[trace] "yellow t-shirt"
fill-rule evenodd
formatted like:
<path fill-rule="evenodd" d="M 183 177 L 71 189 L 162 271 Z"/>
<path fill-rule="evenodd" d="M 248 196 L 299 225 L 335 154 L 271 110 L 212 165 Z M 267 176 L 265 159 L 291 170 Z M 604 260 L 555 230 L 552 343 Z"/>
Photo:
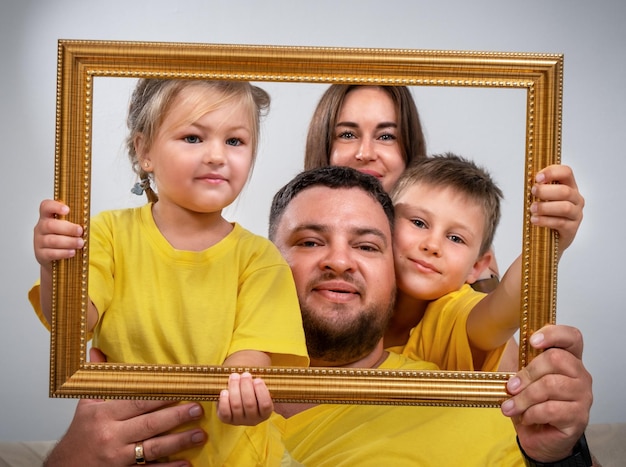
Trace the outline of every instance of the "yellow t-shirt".
<path fill-rule="evenodd" d="M 418 325 L 412 330 L 409 338 L 404 347 L 396 347 L 388 349 L 416 360 L 423 360 L 435 363 L 443 370 L 458 371 L 471 371 L 475 369 L 468 337 L 466 324 L 470 312 L 475 305 L 487 295 L 474 290 L 466 283 L 462 288 L 430 303 Z M 506 343 L 486 354 L 482 371 L 497 371 Z"/>
<path fill-rule="evenodd" d="M 144 207 L 102 212 L 90 220 L 89 271 L 89 296 L 101 315 L 94 331 L 93 346 L 102 350 L 110 362 L 209 365 L 221 365 L 227 356 L 239 350 L 251 349 L 272 353 L 272 365 L 309 366 L 298 301 L 290 268 L 272 243 L 234 224 L 231 232 L 214 246 L 199 252 L 177 250 L 170 245 L 157 228 L 149 204 Z M 205 427 L 212 438 L 221 440 L 202 449 L 194 450 L 198 457 L 186 455 L 195 465 L 222 465 L 222 460 L 229 456 L 228 447 L 236 444 L 247 428 L 220 424 L 215 415 L 215 403 L 205 405 Z M 41 319 L 38 286 L 28 294 Z M 258 431 L 267 429 L 261 424 Z M 241 453 L 245 462 L 245 449 Z"/>
<path fill-rule="evenodd" d="M 516 443 L 516 434 L 512 423 L 496 408 L 468 408 L 411 406 L 323 404 L 304 411 L 286 419 L 274 413 L 271 420 L 281 435 L 287 451 L 285 458 L 291 457 L 294 465 L 303 465 L 308 467 L 427 466 L 452 466 L 475 467 L 496 466 L 524 466 L 523 458 Z M 427 363 L 413 361 L 397 354 L 390 353 L 388 358 L 380 368 L 411 370 L 426 370 L 433 367 Z"/>

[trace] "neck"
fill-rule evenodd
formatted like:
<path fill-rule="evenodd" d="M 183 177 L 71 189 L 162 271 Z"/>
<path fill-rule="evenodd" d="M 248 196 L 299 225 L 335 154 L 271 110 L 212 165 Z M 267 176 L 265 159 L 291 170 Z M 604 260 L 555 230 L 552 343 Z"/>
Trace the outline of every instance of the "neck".
<path fill-rule="evenodd" d="M 408 339 L 411 330 L 419 323 L 423 316 L 429 301 L 417 299 L 399 290 L 397 290 L 396 301 L 394 308 L 394 312 L 387 327 L 384 337 L 384 347 L 386 348 L 405 345 Z"/>
<path fill-rule="evenodd" d="M 232 225 L 222 217 L 221 211 L 208 213 L 199 213 L 166 203 L 160 200 L 152 206 L 152 213 L 155 224 L 163 236 L 174 249 L 192 251 L 202 251 L 214 245 L 224 238 L 232 229 Z"/>
<path fill-rule="evenodd" d="M 388 352 L 384 350 L 382 338 L 376 345 L 374 349 L 367 355 L 355 361 L 338 365 L 335 363 L 311 359 L 311 367 L 328 367 L 373 368 L 378 368 L 384 362 L 388 355 Z M 275 403 L 275 412 L 286 418 L 290 417 L 317 405 L 309 403 Z"/>
<path fill-rule="evenodd" d="M 311 359 L 311 367 L 328 367 L 373 368 L 377 368 L 385 359 L 388 354 L 384 349 L 382 338 L 379 341 L 370 353 L 354 361 L 348 362 L 340 362 L 342 363 L 326 361 L 322 359 Z"/>

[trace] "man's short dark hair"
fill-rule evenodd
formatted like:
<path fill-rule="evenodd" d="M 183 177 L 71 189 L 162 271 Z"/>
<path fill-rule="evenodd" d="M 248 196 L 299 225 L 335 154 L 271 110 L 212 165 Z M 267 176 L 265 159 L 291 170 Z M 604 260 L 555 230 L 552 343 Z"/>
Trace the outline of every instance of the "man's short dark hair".
<path fill-rule="evenodd" d="M 269 222 L 269 240 L 275 239 L 277 227 L 285 210 L 293 198 L 305 189 L 319 186 L 333 189 L 352 188 L 358 188 L 372 197 L 382 208 L 389 221 L 390 228 L 393 233 L 394 225 L 394 208 L 390 198 L 376 178 L 370 175 L 361 173 L 352 168 L 340 166 L 328 166 L 301 172 L 275 194 L 271 206 Z"/>

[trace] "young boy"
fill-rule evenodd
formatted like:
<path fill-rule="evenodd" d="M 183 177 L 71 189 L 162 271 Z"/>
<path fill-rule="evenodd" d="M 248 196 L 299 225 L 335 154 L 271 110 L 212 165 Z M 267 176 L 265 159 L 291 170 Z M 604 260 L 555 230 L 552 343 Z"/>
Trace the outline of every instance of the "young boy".
<path fill-rule="evenodd" d="M 395 311 L 385 336 L 385 345 L 407 356 L 437 363 L 441 369 L 466 371 L 475 370 L 496 371 L 507 341 L 518 330 L 521 296 L 521 256 L 516 259 L 493 292 L 487 295 L 473 290 L 466 282 L 473 282 L 489 264 L 492 258 L 490 248 L 500 216 L 500 201 L 503 194 L 486 171 L 467 159 L 451 154 L 431 157 L 406 170 L 391 192 L 396 212 L 394 239 L 394 254 L 398 291 Z M 566 222 L 560 232 L 563 248 L 571 243 L 580 221 Z M 554 203 L 555 210 L 549 214 L 553 217 L 567 217 L 568 203 Z"/>

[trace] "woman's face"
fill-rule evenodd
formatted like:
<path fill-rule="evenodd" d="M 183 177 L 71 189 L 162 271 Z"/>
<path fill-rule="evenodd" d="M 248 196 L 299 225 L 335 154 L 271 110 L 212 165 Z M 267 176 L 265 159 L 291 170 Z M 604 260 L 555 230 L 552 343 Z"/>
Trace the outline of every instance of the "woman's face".
<path fill-rule="evenodd" d="M 378 87 L 363 86 L 353 89 L 346 96 L 339 112 L 336 125 L 333 131 L 333 139 L 330 157 L 330 165 L 347 166 L 377 177 L 386 191 L 390 190 L 406 167 L 399 138 L 398 119 L 392 99 L 385 91 Z"/>

